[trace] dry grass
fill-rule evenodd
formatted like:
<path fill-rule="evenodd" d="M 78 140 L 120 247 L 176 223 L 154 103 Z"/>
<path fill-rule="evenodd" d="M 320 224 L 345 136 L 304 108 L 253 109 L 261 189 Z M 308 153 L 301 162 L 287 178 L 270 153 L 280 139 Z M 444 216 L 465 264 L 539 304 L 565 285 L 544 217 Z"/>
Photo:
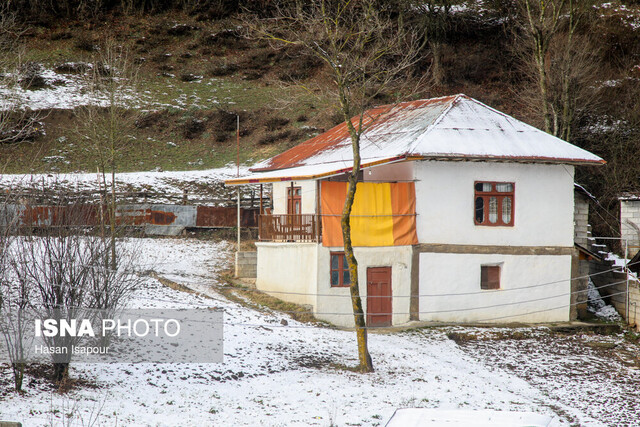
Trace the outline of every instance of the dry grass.
<path fill-rule="evenodd" d="M 522 340 L 532 338 L 532 337 L 528 332 L 524 331 L 505 329 L 506 330 L 494 331 L 462 332 L 451 332 L 447 334 L 447 337 L 460 345 L 470 341 L 489 341 L 512 340 Z"/>
<path fill-rule="evenodd" d="M 217 290 L 227 298 L 242 305 L 256 310 L 262 312 L 275 311 L 288 314 L 295 320 L 305 323 L 316 323 L 320 322 L 313 316 L 313 314 L 309 307 L 281 300 L 258 290 L 244 286 L 234 279 L 229 271 L 228 272 L 222 275 L 221 280 L 226 284 Z"/>
<path fill-rule="evenodd" d="M 211 298 L 204 294 L 199 293 L 188 287 L 179 283 L 170 280 L 160 276 L 154 272 L 150 272 L 149 276 L 159 281 L 163 285 L 175 290 L 191 294 L 195 294 L 207 298 Z"/>

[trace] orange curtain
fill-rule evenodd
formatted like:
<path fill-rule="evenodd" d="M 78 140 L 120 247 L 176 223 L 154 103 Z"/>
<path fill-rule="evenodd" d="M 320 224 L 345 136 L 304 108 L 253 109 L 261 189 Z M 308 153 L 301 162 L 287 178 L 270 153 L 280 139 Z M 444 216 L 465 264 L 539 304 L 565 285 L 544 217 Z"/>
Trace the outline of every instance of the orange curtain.
<path fill-rule="evenodd" d="M 415 183 L 358 183 L 351 218 L 351 237 L 353 246 L 391 246 L 417 244 L 415 208 Z M 321 198 L 323 241 L 323 245 L 329 247 L 336 247 L 343 246 L 341 223 L 341 216 L 347 192 L 347 183 L 339 182 L 323 181 L 321 189 Z"/>

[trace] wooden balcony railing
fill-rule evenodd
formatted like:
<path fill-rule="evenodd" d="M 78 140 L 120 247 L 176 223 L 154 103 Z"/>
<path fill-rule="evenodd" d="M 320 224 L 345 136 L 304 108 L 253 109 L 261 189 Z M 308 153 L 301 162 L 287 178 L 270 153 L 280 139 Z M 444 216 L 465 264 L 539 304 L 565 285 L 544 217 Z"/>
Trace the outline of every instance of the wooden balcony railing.
<path fill-rule="evenodd" d="M 320 241 L 321 231 L 321 225 L 319 221 L 319 216 L 312 214 L 291 214 L 287 215 L 260 215 L 258 223 L 259 227 L 259 239 L 263 241 L 291 241 L 314 242 Z"/>

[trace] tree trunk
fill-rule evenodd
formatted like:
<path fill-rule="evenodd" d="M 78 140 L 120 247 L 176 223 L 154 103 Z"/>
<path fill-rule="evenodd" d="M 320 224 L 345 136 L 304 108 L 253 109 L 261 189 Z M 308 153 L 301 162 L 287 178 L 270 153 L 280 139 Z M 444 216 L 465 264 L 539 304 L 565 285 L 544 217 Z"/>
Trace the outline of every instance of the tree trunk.
<path fill-rule="evenodd" d="M 22 392 L 22 386 L 24 377 L 24 373 L 26 364 L 21 362 L 11 363 L 14 379 L 14 383 L 15 391 Z"/>
<path fill-rule="evenodd" d="M 537 48 L 535 61 L 538 69 L 538 82 L 540 91 L 542 112 L 544 119 L 545 132 L 552 133 L 551 116 L 549 109 L 548 101 L 547 78 L 545 70 L 545 52 L 541 40 L 536 41 Z"/>
<path fill-rule="evenodd" d="M 351 282 L 350 291 L 355 324 L 356 329 L 359 361 L 359 369 L 363 372 L 373 372 L 374 369 L 371 357 L 368 351 L 367 334 L 365 317 L 359 290 L 358 265 L 353 250 L 351 238 L 350 216 L 354 201 L 361 161 L 359 147 L 359 134 L 353 127 L 349 119 L 347 122 L 351 136 L 354 161 L 353 168 L 348 180 L 348 189 L 342 214 L 341 224 L 342 228 L 345 254 L 349 268 Z"/>
<path fill-rule="evenodd" d="M 53 379 L 55 382 L 59 382 L 64 380 L 64 379 L 68 378 L 68 373 L 69 363 L 54 363 L 53 366 L 54 370 Z"/>
<path fill-rule="evenodd" d="M 430 41 L 429 44 L 432 54 L 433 58 L 432 63 L 432 73 L 434 84 L 439 86 L 443 84 L 445 75 L 442 63 L 442 43 L 437 41 Z"/>
<path fill-rule="evenodd" d="M 111 264 L 111 268 L 114 272 L 117 268 L 116 249 L 116 212 L 117 206 L 116 206 L 115 183 L 115 163 L 112 163 L 112 171 L 111 194 L 110 221 L 110 232 Z"/>
<path fill-rule="evenodd" d="M 110 94 L 110 144 L 111 182 L 111 213 L 110 217 L 111 245 L 111 269 L 115 271 L 117 269 L 116 250 L 116 193 L 115 195 L 116 187 L 115 181 L 116 167 L 116 145 L 117 119 L 115 99 L 116 88 L 112 87 Z M 112 79 L 112 86 L 114 83 L 114 79 Z"/>

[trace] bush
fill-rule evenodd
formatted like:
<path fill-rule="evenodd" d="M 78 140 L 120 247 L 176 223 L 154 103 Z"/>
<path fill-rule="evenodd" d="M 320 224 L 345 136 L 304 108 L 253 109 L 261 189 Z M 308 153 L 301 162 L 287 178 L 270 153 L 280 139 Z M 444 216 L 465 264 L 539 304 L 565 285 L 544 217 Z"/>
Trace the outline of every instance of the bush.
<path fill-rule="evenodd" d="M 247 48 L 247 41 L 234 29 L 226 29 L 219 32 L 206 34 L 201 39 L 201 46 L 214 47 L 222 49 L 233 49 L 238 50 Z"/>
<path fill-rule="evenodd" d="M 189 118 L 183 126 L 183 136 L 187 139 L 193 139 L 199 137 L 206 129 L 203 121 L 196 118 Z"/>
<path fill-rule="evenodd" d="M 261 145 L 269 145 L 274 143 L 278 141 L 282 141 L 286 139 L 291 135 L 291 131 L 287 130 L 282 132 L 268 134 L 261 138 L 258 142 Z"/>
<path fill-rule="evenodd" d="M 149 112 L 145 114 L 135 121 L 135 126 L 140 129 L 145 129 L 153 127 L 165 127 L 167 124 L 167 116 L 168 114 L 166 110 L 156 111 Z"/>
<path fill-rule="evenodd" d="M 192 82 L 198 80 L 199 80 L 203 77 L 201 76 L 190 73 L 185 73 L 181 75 L 180 78 L 183 82 Z"/>
<path fill-rule="evenodd" d="M 212 64 L 208 70 L 208 75 L 215 77 L 222 77 L 232 75 L 236 73 L 239 67 L 235 64 L 231 64 L 223 63 L 221 64 Z"/>
<path fill-rule="evenodd" d="M 318 58 L 304 55 L 296 57 L 289 61 L 283 61 L 282 68 L 284 69 L 278 76 L 280 80 L 284 81 L 293 82 L 307 79 L 313 76 L 318 68 L 322 67 L 322 63 Z"/>
<path fill-rule="evenodd" d="M 235 131 L 237 126 L 237 117 L 235 113 L 226 111 L 225 110 L 217 109 L 210 113 L 208 117 L 208 121 L 210 125 L 219 131 L 228 132 Z"/>
<path fill-rule="evenodd" d="M 77 40 L 75 44 L 75 47 L 80 50 L 88 52 L 93 52 L 99 49 L 98 48 L 98 47 L 92 39 L 85 35 L 81 35 Z"/>
<path fill-rule="evenodd" d="M 33 117 L 22 116 L 15 118 L 10 117 L 6 119 L 6 122 L 0 130 L 0 144 L 17 144 L 23 142 L 32 142 L 38 137 L 44 134 L 44 124 Z"/>
<path fill-rule="evenodd" d="M 228 140 L 229 140 L 229 134 L 224 132 L 216 132 L 215 135 L 215 141 L 220 143 L 225 142 Z"/>
<path fill-rule="evenodd" d="M 24 89 L 35 90 L 39 89 L 46 88 L 48 85 L 46 81 L 42 75 L 42 67 L 39 63 L 29 62 L 21 66 L 19 84 Z"/>
<path fill-rule="evenodd" d="M 167 30 L 167 34 L 174 36 L 182 36 L 189 35 L 192 31 L 197 29 L 197 28 L 190 25 L 184 24 L 176 24 Z"/>
<path fill-rule="evenodd" d="M 289 120 L 285 118 L 279 117 L 274 117 L 267 120 L 266 119 L 265 125 L 266 129 L 271 132 L 278 130 L 285 126 L 289 123 Z"/>
<path fill-rule="evenodd" d="M 54 70 L 58 73 L 63 74 L 81 74 L 85 72 L 90 68 L 89 64 L 82 62 L 67 62 L 55 66 Z"/>

